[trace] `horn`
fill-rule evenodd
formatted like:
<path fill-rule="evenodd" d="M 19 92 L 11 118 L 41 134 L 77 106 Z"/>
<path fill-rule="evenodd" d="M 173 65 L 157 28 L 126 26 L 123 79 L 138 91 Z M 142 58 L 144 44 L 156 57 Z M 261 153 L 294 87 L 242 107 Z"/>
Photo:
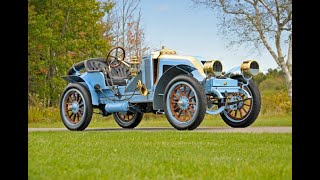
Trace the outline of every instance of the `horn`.
<path fill-rule="evenodd" d="M 143 96 L 146 96 L 148 93 L 148 91 L 145 85 L 143 84 L 142 84 L 141 80 L 138 80 L 137 84 L 136 84 L 139 91 Z"/>

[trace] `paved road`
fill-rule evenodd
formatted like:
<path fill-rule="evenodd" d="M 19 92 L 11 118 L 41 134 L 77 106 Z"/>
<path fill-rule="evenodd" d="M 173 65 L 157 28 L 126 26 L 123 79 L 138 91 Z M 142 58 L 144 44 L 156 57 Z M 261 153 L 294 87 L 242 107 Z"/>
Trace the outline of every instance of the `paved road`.
<path fill-rule="evenodd" d="M 221 132 L 226 133 L 233 133 L 237 132 L 244 133 L 291 133 L 292 131 L 292 127 L 251 127 L 241 128 L 221 127 L 199 127 L 191 132 L 208 132 L 217 133 Z M 145 131 L 149 132 L 164 131 L 177 131 L 177 130 L 171 127 L 143 127 L 131 129 L 126 129 L 120 128 L 116 127 L 118 128 L 88 128 L 84 131 L 119 131 L 117 132 L 124 131 Z M 68 129 L 64 128 L 28 128 L 29 133 L 30 132 L 37 131 L 68 131 Z"/>

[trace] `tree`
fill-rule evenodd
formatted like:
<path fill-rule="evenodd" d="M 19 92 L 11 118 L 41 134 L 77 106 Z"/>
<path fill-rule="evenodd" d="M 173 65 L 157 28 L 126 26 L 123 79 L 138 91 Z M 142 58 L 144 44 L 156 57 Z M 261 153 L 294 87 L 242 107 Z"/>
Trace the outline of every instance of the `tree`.
<path fill-rule="evenodd" d="M 103 34 L 106 30 L 107 26 L 104 25 L 101 20 L 104 15 L 109 12 L 112 7 L 112 3 L 108 2 L 102 2 L 94 0 L 80 0 L 76 1 L 70 0 L 29 0 L 28 4 L 28 86 L 29 94 L 36 94 L 42 100 L 44 106 L 52 106 L 57 104 L 60 95 L 65 85 L 65 81 L 60 76 L 65 75 L 66 71 L 74 63 L 87 58 L 99 56 L 105 56 L 107 48 L 110 48 L 110 42 L 108 42 Z"/>
<path fill-rule="evenodd" d="M 220 32 L 232 40 L 229 41 L 231 45 L 239 44 L 241 45 L 246 44 L 253 45 L 254 48 L 259 48 L 264 47 L 271 55 L 283 72 L 288 88 L 288 94 L 291 99 L 292 97 L 292 0 L 210 0 L 191 0 L 197 5 L 202 5 L 215 10 L 220 20 Z M 288 52 L 284 54 L 284 49 Z"/>
<path fill-rule="evenodd" d="M 142 16 L 141 9 L 139 9 L 139 5 L 142 0 L 121 0 L 119 1 L 114 1 L 115 7 L 109 15 L 108 13 L 107 20 L 108 24 L 112 24 L 111 33 L 113 40 L 112 44 L 115 46 L 122 46 L 126 49 L 126 53 L 127 57 L 133 55 L 138 56 L 139 61 L 143 55 L 148 49 L 147 45 L 145 42 L 144 30 L 141 22 Z"/>

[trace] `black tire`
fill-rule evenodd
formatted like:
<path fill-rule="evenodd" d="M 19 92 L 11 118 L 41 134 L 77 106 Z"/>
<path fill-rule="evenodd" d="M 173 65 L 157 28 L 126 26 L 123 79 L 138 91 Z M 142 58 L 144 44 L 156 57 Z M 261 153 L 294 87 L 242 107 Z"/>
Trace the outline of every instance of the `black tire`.
<path fill-rule="evenodd" d="M 91 99 L 91 95 L 88 90 L 85 86 L 79 83 L 72 83 L 67 86 L 62 94 L 60 101 L 60 114 L 62 121 L 66 127 L 70 130 L 75 131 L 81 131 L 85 129 L 89 124 L 91 120 L 93 112 L 93 108 Z"/>
<path fill-rule="evenodd" d="M 118 125 L 123 128 L 135 128 L 140 123 L 142 119 L 144 114 L 139 112 L 135 113 L 127 112 L 126 114 L 122 114 L 119 112 L 115 113 L 113 113 L 113 116 Z M 128 120 L 126 120 L 127 118 L 128 116 Z"/>
<path fill-rule="evenodd" d="M 204 118 L 206 113 L 206 102 L 204 98 L 206 97 L 204 88 L 195 78 L 189 75 L 183 74 L 184 75 L 179 75 L 172 79 L 169 83 L 165 90 L 165 93 L 163 101 L 165 114 L 170 124 L 175 128 L 179 130 L 192 130 L 196 128 L 200 125 Z M 183 117 L 183 122 L 182 119 L 182 115 Z"/>
<path fill-rule="evenodd" d="M 238 116 L 236 115 L 232 118 L 231 111 L 229 114 L 227 109 L 220 114 L 225 123 L 234 128 L 241 128 L 250 126 L 257 118 L 260 112 L 261 106 L 261 96 L 258 88 L 252 79 L 249 82 L 248 88 L 246 89 L 252 97 L 252 99 L 250 100 L 246 100 L 250 102 L 250 106 L 247 110 L 247 113 L 243 110 L 240 109 L 244 108 L 245 101 L 244 103 L 244 100 L 242 104 L 239 108 L 239 105 L 235 111 L 245 113 L 242 118 L 242 114 L 241 113 L 240 118 L 234 118 Z M 236 79 L 240 82 L 244 83 L 246 82 L 243 78 L 242 76 L 234 76 L 233 79 Z"/>

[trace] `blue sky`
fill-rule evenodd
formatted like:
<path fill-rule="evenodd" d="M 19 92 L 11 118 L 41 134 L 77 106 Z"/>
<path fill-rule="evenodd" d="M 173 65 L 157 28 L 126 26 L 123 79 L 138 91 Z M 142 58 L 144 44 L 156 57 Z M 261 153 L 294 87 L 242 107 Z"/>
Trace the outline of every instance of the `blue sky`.
<path fill-rule="evenodd" d="M 277 68 L 278 66 L 266 50 L 262 55 L 254 54 L 250 53 L 250 51 L 244 48 L 236 49 L 227 48 L 225 40 L 217 34 L 217 20 L 213 11 L 202 7 L 192 7 L 193 4 L 191 0 L 142 0 L 140 5 L 142 13 L 142 20 L 145 31 L 146 40 L 151 48 L 152 49 L 160 49 L 162 45 L 175 50 L 181 55 L 190 55 L 201 56 L 206 59 L 219 59 L 224 66 L 224 70 L 240 65 L 243 60 L 254 59 L 259 62 L 261 71 L 265 72 L 270 68 Z"/>

